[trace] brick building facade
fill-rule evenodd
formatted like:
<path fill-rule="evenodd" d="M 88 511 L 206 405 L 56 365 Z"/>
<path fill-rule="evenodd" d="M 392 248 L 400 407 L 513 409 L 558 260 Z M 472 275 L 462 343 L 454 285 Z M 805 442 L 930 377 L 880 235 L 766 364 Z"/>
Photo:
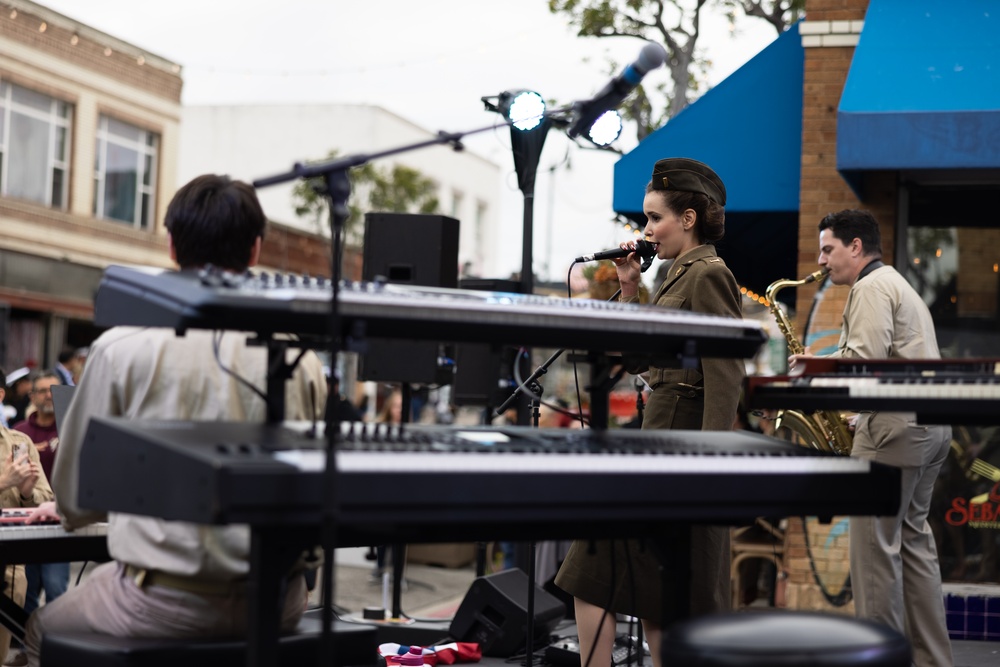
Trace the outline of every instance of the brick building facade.
<path fill-rule="evenodd" d="M 805 21 L 800 26 L 805 57 L 803 86 L 801 180 L 798 255 L 799 277 L 817 270 L 818 223 L 825 214 L 847 208 L 870 209 L 880 223 L 884 261 L 903 273 L 921 292 L 933 313 L 943 357 L 995 356 L 1000 299 L 1000 250 L 1000 228 L 993 205 L 977 214 L 967 202 L 997 203 L 999 177 L 995 169 L 947 169 L 948 150 L 960 151 L 954 144 L 936 144 L 941 151 L 941 168 L 932 160 L 928 165 L 859 171 L 852 182 L 838 163 L 838 115 L 858 44 L 869 7 L 869 0 L 807 0 Z M 848 571 L 846 521 L 840 517 L 826 524 L 791 518 L 785 540 L 785 597 L 789 607 L 853 613 L 853 604 L 838 595 Z M 796 327 L 813 352 L 821 354 L 835 348 L 849 286 L 801 286 L 796 293 Z M 967 571 L 966 561 L 981 557 L 968 552 L 968 544 L 981 543 L 983 563 L 989 561 L 997 543 L 996 530 L 985 530 L 976 535 L 947 527 L 943 510 L 932 510 L 931 522 L 936 536 L 945 581 Z M 969 431 L 957 427 L 951 464 L 959 481 L 968 484 L 976 476 L 962 473 L 964 454 L 978 437 L 989 453 L 990 433 L 969 436 Z M 949 483 L 946 470 L 939 481 L 941 503 L 968 492 Z M 927 265 L 950 253 L 953 257 L 943 278 Z M 976 580 L 995 581 L 998 574 L 982 567 Z M 915 128 L 911 142 L 928 140 Z M 866 140 L 879 143 L 884 138 L 870 135 Z M 891 9 L 891 3 L 882 3 L 879 10 Z"/>
<path fill-rule="evenodd" d="M 61 348 L 85 346 L 100 332 L 92 326 L 94 293 L 104 268 L 110 264 L 137 264 L 170 268 L 163 218 L 170 199 L 180 184 L 177 180 L 183 78 L 177 64 L 27 0 L 0 1 L 0 129 L 0 165 L 0 365 L 8 371 L 31 362 L 40 367 L 52 366 Z M 319 235 L 273 225 L 263 248 L 262 264 L 272 270 L 330 275 L 329 242 Z M 357 261 L 343 270 L 346 277 L 360 277 Z"/>

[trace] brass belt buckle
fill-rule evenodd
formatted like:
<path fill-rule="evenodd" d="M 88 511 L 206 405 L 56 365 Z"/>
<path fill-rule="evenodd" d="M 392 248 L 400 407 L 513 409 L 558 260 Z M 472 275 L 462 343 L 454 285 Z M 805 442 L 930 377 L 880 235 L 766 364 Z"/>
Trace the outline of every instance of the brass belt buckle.
<path fill-rule="evenodd" d="M 137 568 L 132 578 L 137 586 L 137 587 L 141 588 L 143 587 L 148 574 L 148 569 Z"/>

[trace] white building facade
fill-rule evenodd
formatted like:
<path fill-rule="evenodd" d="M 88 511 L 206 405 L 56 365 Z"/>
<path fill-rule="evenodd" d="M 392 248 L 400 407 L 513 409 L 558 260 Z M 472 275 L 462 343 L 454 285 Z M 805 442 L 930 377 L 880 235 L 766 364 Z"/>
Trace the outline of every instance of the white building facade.
<path fill-rule="evenodd" d="M 185 106 L 183 112 L 178 175 L 180 183 L 204 172 L 226 173 L 235 178 L 248 181 L 291 171 L 295 163 L 324 160 L 334 149 L 339 156 L 366 155 L 432 140 L 436 135 L 382 108 L 366 105 L 302 105 Z M 371 161 L 382 170 L 396 164 L 412 168 L 436 182 L 441 214 L 460 220 L 459 261 L 462 277 L 495 277 L 499 267 L 495 266 L 500 200 L 500 167 L 480 156 L 443 145 L 435 145 Z M 325 218 L 320 229 L 295 215 L 292 197 L 293 181 L 260 189 L 258 194 L 269 218 L 280 223 L 329 234 L 328 222 Z"/>

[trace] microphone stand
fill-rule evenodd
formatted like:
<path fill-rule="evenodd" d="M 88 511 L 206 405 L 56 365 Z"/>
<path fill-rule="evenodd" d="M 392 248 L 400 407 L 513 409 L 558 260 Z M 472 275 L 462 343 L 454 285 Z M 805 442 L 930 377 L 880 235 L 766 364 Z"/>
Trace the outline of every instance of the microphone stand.
<path fill-rule="evenodd" d="M 331 241 L 333 248 L 331 260 L 331 306 L 329 331 L 331 338 L 330 350 L 331 358 L 335 360 L 342 348 L 354 351 L 363 351 L 363 341 L 348 336 L 346 341 L 342 341 L 338 297 L 341 274 L 341 236 L 350 212 L 347 205 L 351 188 L 348 169 L 366 164 L 372 160 L 433 146 L 447 144 L 457 151 L 465 149 L 461 141 L 465 136 L 492 130 L 498 126 L 495 124 L 463 132 L 439 131 L 435 138 L 371 153 L 362 153 L 312 164 L 295 163 L 290 171 L 254 180 L 253 187 L 262 188 L 294 180 L 322 177 L 330 210 Z M 323 581 L 322 592 L 323 602 L 320 665 L 331 665 L 334 659 L 332 624 L 333 618 L 333 565 L 339 509 L 336 491 L 336 443 L 342 438 L 339 419 L 335 411 L 327 410 L 326 434 L 327 454 L 324 475 L 324 503 L 322 525 L 322 543 L 325 557 L 322 570 Z M 277 663 L 277 644 L 273 628 L 260 628 L 257 636 L 268 635 L 259 642 L 264 651 L 248 650 L 248 665 Z M 568 125 L 567 114 L 572 108 L 561 108 L 542 115 L 557 125 Z M 274 532 L 272 526 L 265 530 L 252 530 L 252 550 L 257 542 L 263 543 L 263 538 L 253 538 L 256 533 Z M 511 126 L 513 121 L 506 117 L 504 125 Z M 522 268 L 522 273 L 531 271 L 531 266 Z"/>
<path fill-rule="evenodd" d="M 564 347 L 553 354 L 516 388 L 503 404 L 495 412 L 495 416 L 501 416 L 522 392 L 528 395 L 534 408 L 534 426 L 538 428 L 539 407 L 541 403 L 542 389 L 537 381 L 565 351 Z M 526 652 L 525 663 L 526 667 L 532 667 L 534 649 L 534 614 L 535 574 L 536 542 L 532 540 L 529 544 L 528 569 L 528 586 L 526 606 Z M 641 272 L 645 272 L 652 265 L 652 256 L 642 261 Z M 614 377 L 605 391 L 609 391 L 611 386 L 619 380 L 624 373 L 624 368 Z M 597 410 L 592 401 L 592 415 L 591 428 L 595 429 L 594 420 Z M 592 373 L 592 395 L 597 390 L 595 373 Z M 605 429 L 607 425 L 606 418 L 607 414 L 606 409 L 601 411 L 605 416 L 604 424 L 598 424 L 598 429 Z M 614 301 L 621 293 L 620 287 L 607 301 Z"/>
<path fill-rule="evenodd" d="M 331 309 L 329 323 L 331 359 L 335 361 L 341 349 L 364 351 L 363 341 L 349 337 L 342 341 L 338 297 L 341 275 L 341 238 L 349 213 L 347 204 L 351 189 L 348 170 L 376 159 L 437 145 L 449 144 L 456 152 L 465 149 L 461 141 L 465 136 L 495 129 L 495 124 L 464 132 L 438 132 L 435 138 L 372 153 L 362 153 L 312 164 L 295 163 L 290 171 L 252 181 L 255 188 L 262 188 L 298 179 L 323 178 L 325 193 L 329 203 L 332 250 L 331 265 Z M 322 625 L 319 664 L 323 666 L 333 664 L 335 635 L 332 631 L 334 586 L 334 552 L 339 514 L 336 473 L 336 458 L 337 444 L 342 438 L 338 412 L 328 409 L 326 427 L 326 463 L 323 477 L 324 499 L 321 542 L 324 550 L 324 561 L 322 569 Z M 249 651 L 248 661 L 250 665 L 277 663 L 277 642 L 270 641 L 275 630 L 271 628 L 260 628 L 262 633 L 269 635 L 263 652 Z"/>
<path fill-rule="evenodd" d="M 643 393 L 644 383 L 641 377 L 637 376 L 635 380 L 636 400 L 636 406 L 638 421 L 640 428 L 644 418 L 644 404 Z"/>
<path fill-rule="evenodd" d="M 554 353 L 544 362 L 526 379 L 520 384 L 504 402 L 502 405 L 495 410 L 494 416 L 499 416 L 503 414 L 517 398 L 519 394 L 525 393 L 534 400 L 533 387 L 536 387 L 538 378 L 547 373 L 548 369 L 567 349 L 563 348 L 558 350 Z M 645 272 L 652 264 L 652 256 L 643 260 L 641 267 L 641 272 Z M 620 296 L 621 290 L 620 287 L 606 302 L 612 302 Z M 540 391 L 537 395 L 540 397 Z"/>

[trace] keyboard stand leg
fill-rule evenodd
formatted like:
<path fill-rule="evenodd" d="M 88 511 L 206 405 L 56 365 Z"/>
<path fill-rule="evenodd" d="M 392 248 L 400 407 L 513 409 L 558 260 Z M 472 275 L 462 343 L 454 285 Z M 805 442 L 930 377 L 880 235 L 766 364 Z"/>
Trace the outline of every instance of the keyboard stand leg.
<path fill-rule="evenodd" d="M 691 525 L 684 522 L 674 522 L 665 525 L 659 536 L 651 539 L 649 543 L 661 564 L 661 579 L 663 607 L 663 618 L 662 627 L 665 631 L 671 624 L 691 617 Z"/>
<path fill-rule="evenodd" d="M 301 530 L 269 526 L 252 526 L 251 533 L 250 571 L 248 581 L 248 626 L 247 666 L 252 667 L 272 667 L 278 664 L 278 642 L 286 588 L 286 578 L 301 552 L 307 547 L 308 535 Z"/>

